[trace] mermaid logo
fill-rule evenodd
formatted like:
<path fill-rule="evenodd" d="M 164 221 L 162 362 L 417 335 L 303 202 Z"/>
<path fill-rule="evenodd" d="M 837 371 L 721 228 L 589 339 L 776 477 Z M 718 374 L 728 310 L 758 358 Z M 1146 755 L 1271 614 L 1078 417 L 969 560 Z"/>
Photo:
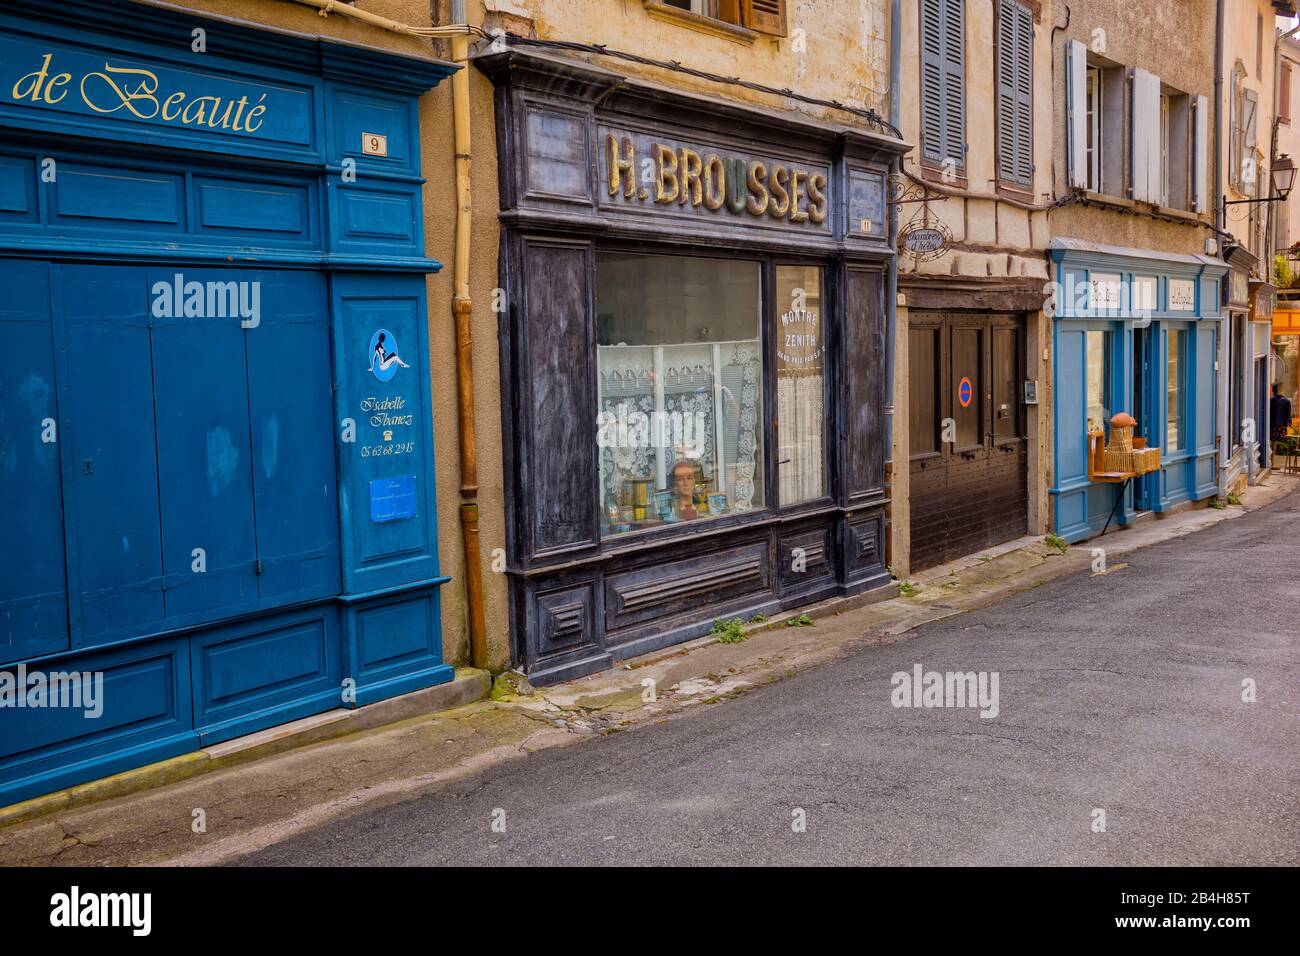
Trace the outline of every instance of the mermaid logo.
<path fill-rule="evenodd" d="M 395 377 L 398 368 L 410 368 L 399 356 L 397 344 L 391 332 L 385 329 L 379 329 L 370 339 L 370 371 L 382 382 L 389 382 Z"/>

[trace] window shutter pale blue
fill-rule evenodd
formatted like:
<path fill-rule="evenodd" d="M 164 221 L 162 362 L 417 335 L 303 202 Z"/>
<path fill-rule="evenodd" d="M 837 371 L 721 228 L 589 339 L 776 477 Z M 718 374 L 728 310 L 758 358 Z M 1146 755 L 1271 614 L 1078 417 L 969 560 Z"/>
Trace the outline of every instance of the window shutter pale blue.
<path fill-rule="evenodd" d="M 1088 176 L 1086 146 L 1087 138 L 1087 108 L 1086 95 L 1087 57 L 1085 45 L 1078 40 L 1067 43 L 1067 103 L 1068 154 L 1067 161 L 1070 188 L 1087 188 Z"/>
<path fill-rule="evenodd" d="M 1203 213 L 1208 211 L 1208 188 L 1207 184 L 1208 162 L 1208 102 L 1205 96 L 1198 95 L 1195 102 L 1194 123 L 1194 180 L 1193 211 Z"/>
<path fill-rule="evenodd" d="M 1157 204 L 1160 199 L 1161 139 L 1160 108 L 1160 82 L 1158 77 L 1141 68 L 1134 68 L 1132 88 L 1132 158 L 1131 163 L 1132 199 Z"/>

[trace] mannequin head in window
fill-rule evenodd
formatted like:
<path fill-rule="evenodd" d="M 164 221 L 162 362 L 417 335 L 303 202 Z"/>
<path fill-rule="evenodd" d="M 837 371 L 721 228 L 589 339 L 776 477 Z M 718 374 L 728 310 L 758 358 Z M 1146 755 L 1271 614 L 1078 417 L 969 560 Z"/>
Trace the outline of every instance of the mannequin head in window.
<path fill-rule="evenodd" d="M 693 510 L 693 504 L 696 485 L 696 464 L 685 459 L 679 459 L 672 469 L 672 476 L 674 499 L 679 514 L 688 509 Z"/>

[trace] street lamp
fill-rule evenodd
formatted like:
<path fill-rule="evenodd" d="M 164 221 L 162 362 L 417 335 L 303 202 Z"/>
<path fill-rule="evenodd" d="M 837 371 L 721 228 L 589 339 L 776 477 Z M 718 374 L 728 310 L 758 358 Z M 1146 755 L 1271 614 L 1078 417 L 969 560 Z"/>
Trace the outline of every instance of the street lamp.
<path fill-rule="evenodd" d="M 1288 154 L 1282 154 L 1275 162 L 1271 171 L 1271 176 L 1273 191 L 1277 194 L 1276 198 L 1285 200 L 1292 188 L 1296 177 L 1297 169 Z"/>
<path fill-rule="evenodd" d="M 1226 224 L 1226 211 L 1229 206 L 1241 204 L 1253 204 L 1280 201 L 1285 201 L 1293 186 L 1296 177 L 1297 169 L 1288 154 L 1283 154 L 1274 161 L 1270 176 L 1272 189 L 1275 195 L 1253 199 L 1231 200 L 1223 197 L 1224 220 Z"/>

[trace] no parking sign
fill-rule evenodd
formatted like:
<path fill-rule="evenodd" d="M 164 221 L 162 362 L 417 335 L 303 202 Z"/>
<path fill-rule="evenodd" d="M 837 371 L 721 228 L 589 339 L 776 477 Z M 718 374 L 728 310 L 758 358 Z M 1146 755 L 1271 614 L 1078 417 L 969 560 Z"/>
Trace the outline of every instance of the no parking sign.
<path fill-rule="evenodd" d="M 973 386 L 970 377 L 963 377 L 958 384 L 958 399 L 961 407 L 966 408 L 970 406 L 973 399 Z"/>

